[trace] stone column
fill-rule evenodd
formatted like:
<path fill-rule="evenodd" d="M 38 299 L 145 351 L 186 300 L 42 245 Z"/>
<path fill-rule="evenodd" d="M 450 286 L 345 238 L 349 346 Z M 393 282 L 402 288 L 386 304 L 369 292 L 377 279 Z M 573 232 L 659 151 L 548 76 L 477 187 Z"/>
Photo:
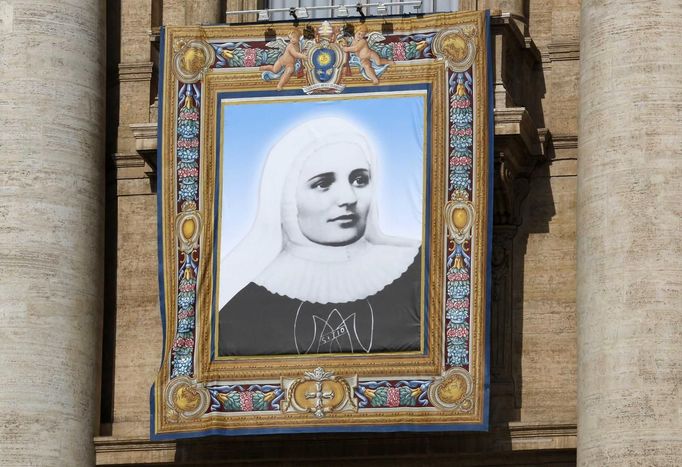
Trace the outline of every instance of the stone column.
<path fill-rule="evenodd" d="M 98 376 L 102 297 L 103 248 L 105 53 L 105 2 L 101 0 L 0 0 L 0 271 L 0 465 L 94 466 L 93 438 L 99 409 Z"/>
<path fill-rule="evenodd" d="M 682 465 L 682 337 L 682 132 L 680 128 L 680 109 L 682 105 L 682 61 L 678 49 L 682 36 L 678 21 L 682 15 L 682 4 L 677 0 L 657 1 L 582 0 L 580 57 L 581 61 L 577 220 L 578 385 L 578 464 L 587 466 Z"/>

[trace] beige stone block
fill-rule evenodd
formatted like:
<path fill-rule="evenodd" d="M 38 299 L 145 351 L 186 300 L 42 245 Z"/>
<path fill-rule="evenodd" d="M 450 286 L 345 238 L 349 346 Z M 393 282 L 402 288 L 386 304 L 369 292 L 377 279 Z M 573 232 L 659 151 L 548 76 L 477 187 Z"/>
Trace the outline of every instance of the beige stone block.
<path fill-rule="evenodd" d="M 149 392 L 158 368 L 162 347 L 162 331 L 159 311 L 156 240 L 156 197 L 152 195 L 120 196 L 118 200 L 118 233 L 116 313 L 116 350 L 114 376 L 114 405 L 113 435 L 131 437 L 147 436 L 149 431 Z"/>
<path fill-rule="evenodd" d="M 578 109 L 579 83 L 579 62 L 576 60 L 558 60 L 551 63 L 551 71 L 548 77 L 548 85 L 551 89 L 551 98 L 549 102 L 549 109 L 551 116 L 549 126 L 552 132 L 558 134 L 577 135 L 578 131 L 577 125 Z"/>
<path fill-rule="evenodd" d="M 517 297 L 517 311 L 523 314 L 518 324 L 523 327 L 520 331 L 521 367 L 520 381 L 521 399 L 521 420 L 526 423 L 576 423 L 576 367 L 575 280 L 575 177 L 550 177 L 551 167 L 536 170 L 531 181 L 531 189 L 525 202 L 523 214 L 524 222 L 515 241 L 516 260 L 522 262 L 523 286 Z"/>
<path fill-rule="evenodd" d="M 529 0 L 529 33 L 539 48 L 544 50 L 551 41 L 552 33 L 552 23 L 551 19 L 552 13 L 552 9 L 556 2 L 555 0 Z"/>
<path fill-rule="evenodd" d="M 570 40 L 576 40 L 579 38 L 580 18 L 580 0 L 563 0 L 559 2 L 553 2 L 551 14 L 552 38 L 552 42 L 558 42 Z"/>
<path fill-rule="evenodd" d="M 153 182 L 151 181 L 149 176 L 145 175 L 141 176 L 137 174 L 133 177 L 121 180 L 117 185 L 117 195 L 122 197 L 126 196 L 147 195 L 155 199 L 155 195 L 152 191 L 152 186 Z"/>
<path fill-rule="evenodd" d="M 189 25 L 212 24 L 217 24 L 223 21 L 224 15 L 221 6 L 224 2 L 209 0 L 163 0 L 163 25 Z M 236 8 L 240 10 L 245 8 Z"/>
<path fill-rule="evenodd" d="M 152 25 L 152 0 L 121 0 L 120 4 L 121 20 L 121 40 L 120 55 L 123 62 L 149 61 L 151 49 L 150 36 Z"/>
<path fill-rule="evenodd" d="M 120 111 L 119 123 L 121 126 L 133 124 L 147 123 L 149 119 L 150 91 L 150 82 L 143 80 L 137 80 L 133 81 L 125 81 L 120 83 L 120 100 L 119 113 Z M 126 134 L 132 136 L 132 130 L 123 128 Z M 119 146 L 118 151 L 123 152 L 127 151 L 127 148 L 120 148 Z"/>
<path fill-rule="evenodd" d="M 550 172 L 552 176 L 557 177 L 575 177 L 577 174 L 577 159 L 573 158 L 566 158 L 564 159 L 557 159 L 551 164 L 550 168 Z"/>

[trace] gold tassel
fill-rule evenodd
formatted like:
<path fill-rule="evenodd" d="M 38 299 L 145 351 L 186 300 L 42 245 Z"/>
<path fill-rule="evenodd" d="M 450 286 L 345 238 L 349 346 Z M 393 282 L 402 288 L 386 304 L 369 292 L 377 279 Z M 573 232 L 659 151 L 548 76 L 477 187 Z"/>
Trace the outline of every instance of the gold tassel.
<path fill-rule="evenodd" d="M 464 263 L 463 258 L 461 255 L 456 255 L 455 259 L 454 260 L 454 267 L 457 269 L 461 269 L 464 267 Z"/>

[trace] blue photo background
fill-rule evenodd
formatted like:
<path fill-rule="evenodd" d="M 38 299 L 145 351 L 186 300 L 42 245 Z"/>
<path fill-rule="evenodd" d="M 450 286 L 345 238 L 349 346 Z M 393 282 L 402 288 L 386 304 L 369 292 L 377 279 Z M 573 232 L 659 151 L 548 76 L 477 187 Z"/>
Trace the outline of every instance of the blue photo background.
<path fill-rule="evenodd" d="M 287 130 L 306 120 L 328 116 L 340 116 L 354 121 L 372 137 L 379 167 L 377 197 L 380 227 L 385 234 L 422 240 L 423 194 L 426 123 L 427 92 L 412 91 L 406 94 L 396 93 L 380 97 L 375 94 L 354 94 L 353 98 L 328 96 L 322 99 L 289 98 L 241 100 L 224 99 L 222 108 L 220 144 L 222 148 L 221 213 L 220 247 L 222 255 L 230 251 L 247 235 L 256 216 L 261 172 L 270 149 Z"/>

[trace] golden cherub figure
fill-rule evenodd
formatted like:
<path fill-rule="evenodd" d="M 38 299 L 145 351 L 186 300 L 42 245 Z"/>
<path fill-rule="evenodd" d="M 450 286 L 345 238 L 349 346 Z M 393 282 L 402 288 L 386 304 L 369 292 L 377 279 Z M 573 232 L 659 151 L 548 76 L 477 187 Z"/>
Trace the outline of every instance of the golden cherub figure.
<path fill-rule="evenodd" d="M 300 30 L 295 27 L 288 35 L 289 43 L 287 44 L 281 39 L 267 45 L 279 46 L 283 52 L 273 65 L 263 65 L 258 68 L 262 71 L 268 71 L 274 73 L 279 73 L 284 67 L 284 70 L 278 82 L 277 89 L 280 90 L 285 86 L 295 70 L 296 60 L 299 59 L 304 60 L 307 56 L 300 51 L 300 41 L 302 34 Z"/>
<path fill-rule="evenodd" d="M 379 80 L 372 66 L 371 60 L 373 61 L 378 65 L 383 65 L 388 64 L 393 65 L 394 61 L 382 58 L 378 53 L 371 49 L 366 39 L 368 32 L 367 26 L 361 25 L 355 29 L 353 45 L 343 47 L 344 52 L 353 52 L 358 58 L 360 62 L 360 65 L 370 79 L 374 84 L 378 84 Z"/>

